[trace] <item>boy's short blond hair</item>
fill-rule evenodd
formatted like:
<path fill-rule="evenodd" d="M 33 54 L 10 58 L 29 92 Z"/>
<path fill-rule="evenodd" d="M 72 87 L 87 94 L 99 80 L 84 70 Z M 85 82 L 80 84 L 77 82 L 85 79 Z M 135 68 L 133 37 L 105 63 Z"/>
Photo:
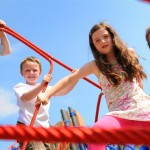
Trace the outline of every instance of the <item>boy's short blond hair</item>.
<path fill-rule="evenodd" d="M 41 72 L 42 72 L 42 67 L 41 63 L 39 59 L 33 56 L 30 56 L 22 60 L 22 62 L 20 64 L 20 71 L 22 71 L 23 65 L 25 62 L 29 61 L 34 62 L 38 64 Z"/>

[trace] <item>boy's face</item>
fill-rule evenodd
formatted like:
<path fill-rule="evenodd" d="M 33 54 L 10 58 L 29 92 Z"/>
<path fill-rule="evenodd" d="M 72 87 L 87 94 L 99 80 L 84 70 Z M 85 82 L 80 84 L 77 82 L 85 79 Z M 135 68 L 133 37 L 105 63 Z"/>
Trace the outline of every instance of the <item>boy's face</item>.
<path fill-rule="evenodd" d="M 35 85 L 37 81 L 39 76 L 40 76 L 41 72 L 40 68 L 38 63 L 30 61 L 26 61 L 23 65 L 22 67 L 21 74 L 25 79 L 27 84 L 31 85 Z"/>

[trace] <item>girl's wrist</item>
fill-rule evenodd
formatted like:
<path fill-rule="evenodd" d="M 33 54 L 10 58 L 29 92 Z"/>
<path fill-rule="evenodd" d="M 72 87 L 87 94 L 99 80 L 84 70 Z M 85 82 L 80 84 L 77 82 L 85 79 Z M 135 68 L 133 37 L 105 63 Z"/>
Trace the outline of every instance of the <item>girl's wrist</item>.
<path fill-rule="evenodd" d="M 0 38 L 4 37 L 5 35 L 6 34 L 2 31 L 0 31 Z"/>

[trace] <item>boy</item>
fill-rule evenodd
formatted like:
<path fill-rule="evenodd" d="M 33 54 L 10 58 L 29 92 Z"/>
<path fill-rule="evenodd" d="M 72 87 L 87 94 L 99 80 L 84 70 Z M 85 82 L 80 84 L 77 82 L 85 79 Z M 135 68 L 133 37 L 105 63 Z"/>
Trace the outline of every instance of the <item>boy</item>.
<path fill-rule="evenodd" d="M 17 104 L 19 108 L 19 115 L 17 123 L 17 125 L 25 125 L 29 126 L 31 122 L 35 108 L 35 103 L 37 95 L 41 92 L 44 87 L 45 83 L 51 81 L 52 77 L 50 74 L 46 74 L 43 79 L 41 83 L 38 84 L 37 81 L 42 72 L 42 67 L 40 61 L 36 58 L 32 56 L 30 57 L 28 57 L 23 60 L 20 65 L 20 72 L 21 74 L 24 78 L 26 83 L 18 83 L 14 88 L 15 94 L 17 98 Z M 34 125 L 37 126 L 41 126 L 46 128 L 50 126 L 49 119 L 49 110 L 50 104 L 49 102 L 46 106 L 41 105 Z M 29 142 L 27 145 L 26 150 L 37 150 L 35 149 L 44 150 L 50 150 L 49 144 L 41 142 Z M 19 143 L 20 147 L 21 147 L 23 143 Z M 49 85 L 47 88 L 51 88 Z"/>

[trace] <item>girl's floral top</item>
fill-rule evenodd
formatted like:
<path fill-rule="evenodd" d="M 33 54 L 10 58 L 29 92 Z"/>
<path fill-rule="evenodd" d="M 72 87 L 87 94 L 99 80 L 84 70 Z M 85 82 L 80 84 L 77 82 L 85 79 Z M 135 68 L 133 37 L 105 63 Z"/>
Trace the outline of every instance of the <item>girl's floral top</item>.
<path fill-rule="evenodd" d="M 102 74 L 100 74 L 99 78 L 99 82 L 101 86 L 105 96 L 107 103 L 109 112 L 105 115 L 110 115 L 115 116 L 121 118 L 132 120 L 146 121 L 150 121 L 150 96 L 144 93 L 142 89 L 139 86 L 139 85 L 134 78 L 134 80 L 133 82 L 127 81 L 124 79 L 122 83 L 118 86 L 116 87 L 112 86 L 106 77 Z M 121 67 L 118 64 L 114 66 L 114 70 L 120 73 L 120 74 L 123 78 L 123 75 Z"/>

